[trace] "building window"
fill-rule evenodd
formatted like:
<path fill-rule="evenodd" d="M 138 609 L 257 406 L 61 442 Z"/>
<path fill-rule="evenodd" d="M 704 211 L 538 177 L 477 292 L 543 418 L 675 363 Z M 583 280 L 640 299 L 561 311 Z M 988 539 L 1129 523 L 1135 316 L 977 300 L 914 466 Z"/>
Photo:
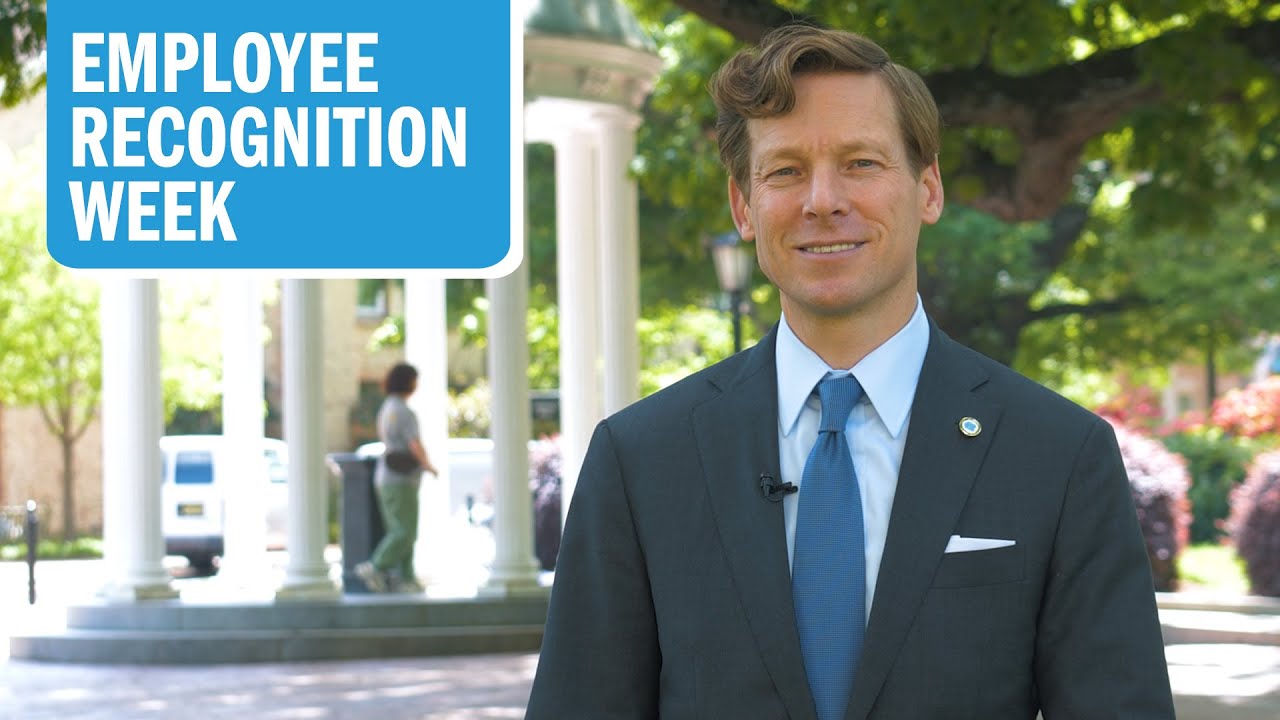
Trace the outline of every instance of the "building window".
<path fill-rule="evenodd" d="M 388 279 L 358 279 L 357 284 L 357 318 L 377 320 L 387 316 L 387 293 Z"/>

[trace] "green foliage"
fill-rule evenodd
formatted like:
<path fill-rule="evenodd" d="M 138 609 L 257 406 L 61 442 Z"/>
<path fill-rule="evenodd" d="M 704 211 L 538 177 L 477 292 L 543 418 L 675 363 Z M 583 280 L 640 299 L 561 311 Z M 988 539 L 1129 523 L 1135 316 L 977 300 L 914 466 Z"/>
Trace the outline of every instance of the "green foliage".
<path fill-rule="evenodd" d="M 10 107 L 32 94 L 45 85 L 46 77 L 39 57 L 44 47 L 47 31 L 47 19 L 46 4 L 43 0 L 0 0 L 0 106 Z"/>
<path fill-rule="evenodd" d="M 103 557 L 103 543 L 101 538 L 80 537 L 73 540 L 40 539 L 37 546 L 37 561 L 67 559 L 98 559 Z M 0 561 L 27 561 L 27 543 L 23 541 L 10 544 L 0 544 Z"/>
<path fill-rule="evenodd" d="M 1007 121 L 952 123 L 945 131 L 941 160 L 950 204 L 940 224 L 921 237 L 921 287 L 927 307 L 949 334 L 1042 380 L 1066 389 L 1116 365 L 1156 366 L 1184 356 L 1187 349 L 1227 348 L 1259 329 L 1280 324 L 1280 305 L 1267 300 L 1280 287 L 1280 238 L 1267 223 L 1280 209 L 1273 188 L 1280 186 L 1280 81 L 1262 57 L 1267 50 L 1231 42 L 1231 32 L 1280 17 L 1275 4 L 1189 0 L 1142 0 L 1029 3 L 1001 0 L 957 4 L 940 0 L 873 0 L 852 5 L 834 0 L 779 0 L 778 5 L 793 14 L 873 36 L 899 61 L 931 77 L 980 68 L 1003 80 L 1043 73 L 1105 53 L 1137 47 L 1131 60 L 1154 91 L 1110 127 L 1083 134 L 1080 163 L 1042 169 L 1072 179 L 1074 189 L 1060 200 L 1091 209 L 1085 231 L 1063 248 L 1053 245 L 1049 222 L 1007 224 L 962 207 L 991 193 L 990 179 L 968 168 L 975 156 L 1016 163 L 1040 132 L 1057 131 L 1049 121 L 1041 129 Z M 704 304 L 689 288 L 715 288 L 695 274 L 704 268 L 703 237 L 729 228 L 724 173 L 718 164 L 706 79 L 742 43 L 669 0 L 630 0 L 645 29 L 656 38 L 666 67 L 644 111 L 635 170 L 642 192 L 643 264 L 658 269 L 644 279 L 646 315 L 652 299 Z M 1045 108 L 1063 100 L 1047 85 L 1042 102 Z"/>
<path fill-rule="evenodd" d="M 1045 283 L 1053 269 L 1037 266 L 1033 252 L 1035 247 L 1046 240 L 1046 231 L 1042 223 L 1005 223 L 968 208 L 955 207 L 948 210 L 947 221 L 923 228 L 918 251 L 921 294 L 927 308 L 944 330 L 982 352 L 998 359 L 1011 359 L 1014 348 L 1001 328 L 1004 323 L 1002 315 L 1026 307 L 1026 298 Z"/>
<path fill-rule="evenodd" d="M 1280 305 L 1273 301 L 1280 284 L 1280 236 L 1268 221 L 1280 208 L 1280 192 L 1260 185 L 1251 187 L 1248 201 L 1219 208 L 1212 216 L 1212 228 L 1204 230 L 1173 224 L 1147 232 L 1138 230 L 1140 216 L 1126 209 L 1127 184 L 1104 189 L 1088 229 L 1032 298 L 1033 320 L 1023 329 L 1018 349 L 1018 368 L 1051 383 L 1063 368 L 1153 367 L 1179 360 L 1203 361 L 1212 352 L 1220 370 L 1242 369 L 1252 362 L 1252 352 L 1236 350 L 1243 342 L 1280 325 Z M 1052 307 L 1082 305 L 1083 312 L 1053 314 Z"/>
<path fill-rule="evenodd" d="M 387 315 L 371 334 L 368 346 L 368 352 L 375 352 L 383 348 L 404 346 L 405 338 L 404 314 Z"/>
<path fill-rule="evenodd" d="M 1184 590 L 1194 588 L 1225 594 L 1242 595 L 1248 592 L 1248 583 L 1245 573 L 1243 563 L 1232 546 L 1220 544 L 1198 544 L 1186 547 L 1179 559 L 1178 572 Z"/>
<path fill-rule="evenodd" d="M 101 360 L 96 283 L 61 268 L 45 251 L 45 200 L 43 191 L 43 145 L 38 143 L 15 157 L 0 158 L 0 252 L 0 258 L 12 259 L 13 265 L 0 271 L 5 281 L 0 286 L 0 344 L 6 351 L 0 355 L 0 403 L 39 406 L 53 435 L 77 438 L 94 414 L 101 385 Z"/>
<path fill-rule="evenodd" d="M 548 287 L 540 284 L 533 289 L 528 316 L 527 334 L 529 349 L 529 369 L 528 374 L 531 390 L 547 390 L 559 387 L 559 344 L 558 311 L 557 306 L 551 303 L 547 295 Z"/>
<path fill-rule="evenodd" d="M 1250 441 L 1228 436 L 1219 427 L 1202 426 L 1162 437 L 1165 447 L 1185 458 L 1192 482 L 1188 492 L 1192 513 L 1190 540 L 1194 543 L 1206 543 L 1217 542 L 1226 536 L 1224 524 L 1230 512 L 1230 499 L 1232 491 L 1244 480 L 1247 466 L 1256 452 L 1256 445 Z"/>
<path fill-rule="evenodd" d="M 682 252 L 686 259 L 705 259 L 701 238 L 733 227 L 726 197 L 726 175 L 719 162 L 714 135 L 715 109 L 705 88 L 708 77 L 740 46 L 730 35 L 687 14 L 665 13 L 658 3 L 651 3 L 649 11 L 663 14 L 645 25 L 659 45 L 666 68 L 650 99 L 637 135 L 638 157 L 634 168 L 642 190 L 650 203 L 681 211 L 666 218 L 663 229 L 673 252 Z"/>
<path fill-rule="evenodd" d="M 678 306 L 664 305 L 653 309 L 637 323 L 641 362 L 640 376 L 641 394 L 647 395 L 728 356 L 732 351 L 732 328 L 727 312 L 693 305 Z M 555 307 L 543 299 L 529 309 L 530 389 L 553 389 L 558 387 L 558 318 Z M 486 379 L 480 379 L 461 392 L 451 392 L 449 414 L 450 435 L 454 437 L 489 437 L 491 391 Z M 759 340 L 761 334 L 758 326 L 748 320 L 743 323 L 744 346 L 750 346 Z"/>
<path fill-rule="evenodd" d="M 211 281 L 189 282 L 161 282 L 159 287 L 160 297 L 161 379 L 165 422 L 171 421 L 180 407 L 191 412 L 220 411 L 221 398 L 222 342 L 219 284 Z"/>
<path fill-rule="evenodd" d="M 642 396 L 650 394 L 679 380 L 732 354 L 732 327 L 726 312 L 695 306 L 660 306 L 652 310 L 636 324 L 640 342 L 641 364 L 640 379 Z M 744 346 L 750 346 L 759 340 L 759 332 L 749 322 L 744 324 Z"/>
<path fill-rule="evenodd" d="M 450 392 L 448 412 L 449 437 L 476 438 L 490 437 L 490 431 L 492 395 L 488 380 L 481 378 L 461 392 Z"/>

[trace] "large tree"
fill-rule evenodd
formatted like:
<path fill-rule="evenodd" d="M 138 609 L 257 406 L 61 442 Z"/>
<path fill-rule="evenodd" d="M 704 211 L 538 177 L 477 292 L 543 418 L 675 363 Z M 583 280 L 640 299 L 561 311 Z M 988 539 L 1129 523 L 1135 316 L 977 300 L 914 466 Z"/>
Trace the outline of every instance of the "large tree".
<path fill-rule="evenodd" d="M 75 447 L 96 414 L 101 384 L 101 355 L 97 316 L 97 286 L 93 281 L 68 273 L 45 252 L 45 206 L 43 188 L 44 146 L 33 145 L 12 156 L 0 157 L 0 262 L 6 263 L 0 289 L 0 404 L 38 407 L 47 429 L 60 443 L 63 537 L 69 539 L 76 537 Z"/>
<path fill-rule="evenodd" d="M 796 20 L 863 32 L 880 41 L 898 61 L 920 70 L 939 103 L 946 129 L 941 159 L 950 211 L 921 241 L 921 286 L 927 304 L 946 330 L 1001 360 L 1014 361 L 1025 330 L 1037 325 L 1042 337 L 1027 347 L 1062 358 L 1063 344 L 1113 346 L 1157 334 L 1164 361 L 1199 337 L 1234 341 L 1274 320 L 1256 300 L 1259 288 L 1280 278 L 1273 256 L 1261 255 L 1280 170 L 1280 4 L 1246 1 L 1149 0 L 1052 2 L 902 0 L 847 3 L 813 0 L 633 0 L 640 18 L 656 36 L 668 64 L 645 113 L 637 171 L 648 199 L 684 210 L 657 228 L 659 243 L 697 245 L 699 236 L 730 227 L 714 139 L 714 110 L 704 90 L 710 73 L 733 52 L 778 25 Z M 1179 249 L 1189 242 L 1206 248 L 1192 264 Z M 1070 326 L 1075 332 L 1056 348 L 1044 340 Z M 1029 370 L 1046 357 L 1023 352 Z M 1227 282 L 1245 271 L 1263 279 Z M 1216 282 L 1211 294 L 1190 292 Z"/>
<path fill-rule="evenodd" d="M 46 252 L 44 146 L 38 142 L 13 154 L 0 143 L 0 405 L 38 408 L 47 431 L 59 442 L 63 538 L 76 537 L 76 446 L 98 413 L 102 379 L 98 281 L 86 275 L 73 273 L 57 264 Z M 220 396 L 220 325 L 213 282 L 162 283 L 162 376 L 165 418 L 170 418 L 178 407 L 207 411 L 215 406 Z"/>
<path fill-rule="evenodd" d="M 45 75 L 40 56 L 44 49 L 47 22 L 46 3 L 42 0 L 0 0 L 0 106 L 11 107 L 45 85 Z"/>

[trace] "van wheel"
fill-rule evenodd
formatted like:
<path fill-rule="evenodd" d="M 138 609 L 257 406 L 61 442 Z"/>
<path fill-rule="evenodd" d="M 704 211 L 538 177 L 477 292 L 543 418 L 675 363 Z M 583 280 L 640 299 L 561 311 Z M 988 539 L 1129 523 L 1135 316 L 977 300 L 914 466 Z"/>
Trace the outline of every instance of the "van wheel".
<path fill-rule="evenodd" d="M 194 574 L 202 576 L 214 575 L 218 571 L 214 561 L 214 556 L 210 555 L 187 556 L 190 568 Z"/>

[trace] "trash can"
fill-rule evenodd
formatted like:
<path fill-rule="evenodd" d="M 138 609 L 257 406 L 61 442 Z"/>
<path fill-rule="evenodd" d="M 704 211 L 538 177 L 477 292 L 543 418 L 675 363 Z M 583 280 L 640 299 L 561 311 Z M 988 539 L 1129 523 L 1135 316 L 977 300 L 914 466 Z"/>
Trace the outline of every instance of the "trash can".
<path fill-rule="evenodd" d="M 386 532 L 379 508 L 374 483 L 374 474 L 377 458 L 353 453 L 332 453 L 327 456 L 328 465 L 341 479 L 340 536 L 343 572 L 343 591 L 349 593 L 367 593 L 372 592 L 355 573 L 355 566 L 369 557 Z"/>

